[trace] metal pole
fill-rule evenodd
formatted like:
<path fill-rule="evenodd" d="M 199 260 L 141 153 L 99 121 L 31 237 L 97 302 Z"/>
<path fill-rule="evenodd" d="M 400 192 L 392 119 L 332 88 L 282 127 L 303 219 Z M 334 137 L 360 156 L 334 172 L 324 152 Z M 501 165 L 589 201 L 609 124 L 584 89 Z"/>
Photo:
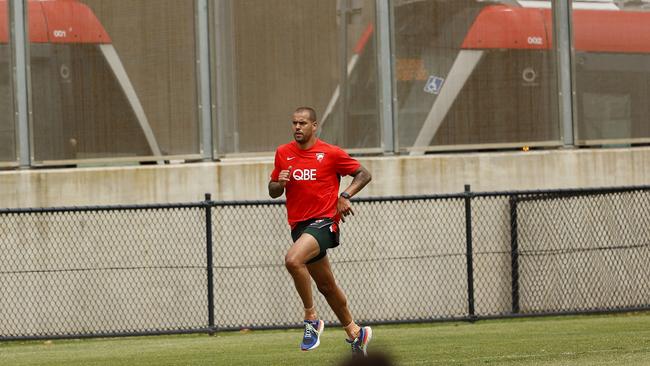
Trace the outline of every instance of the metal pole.
<path fill-rule="evenodd" d="M 27 33 L 25 23 L 25 10 L 23 0 L 10 1 L 12 19 L 11 36 L 12 34 L 11 43 L 14 55 L 14 68 L 16 105 L 15 116 L 17 124 L 18 156 L 18 161 L 21 168 L 29 168 L 31 160 L 30 135 L 28 108 L 27 69 L 27 51 L 26 47 L 27 41 Z"/>
<path fill-rule="evenodd" d="M 211 107 L 212 103 L 210 94 L 211 90 L 209 39 L 209 30 L 208 21 L 209 17 L 207 0 L 197 0 L 197 30 L 198 60 L 197 60 L 199 83 L 199 105 L 201 133 L 201 153 L 203 160 L 212 160 L 213 156 L 213 141 Z"/>
<path fill-rule="evenodd" d="M 516 314 L 520 312 L 519 303 L 519 277 L 518 242 L 517 219 L 517 196 L 510 196 L 510 210 L 511 216 L 510 220 L 511 232 L 511 285 L 512 307 L 512 313 Z"/>
<path fill-rule="evenodd" d="M 212 230 L 212 215 L 211 194 L 207 193 L 205 195 L 205 213 L 206 235 L 206 252 L 207 264 L 206 268 L 207 274 L 207 289 L 208 311 L 208 327 L 211 331 L 211 335 L 215 329 L 214 310 L 214 286 L 213 281 L 214 277 L 213 270 L 213 253 Z"/>
<path fill-rule="evenodd" d="M 212 46 L 215 68 L 214 89 L 215 103 L 213 107 L 216 120 L 216 127 L 212 133 L 215 137 L 214 152 L 214 157 L 218 157 L 220 153 L 239 153 L 238 117 L 236 72 L 235 51 L 233 29 L 232 0 L 218 0 L 213 2 L 214 33 L 215 37 Z"/>
<path fill-rule="evenodd" d="M 465 208 L 466 230 L 466 250 L 467 272 L 468 305 L 469 319 L 473 320 L 476 318 L 475 309 L 473 275 L 473 259 L 472 236 L 472 225 L 471 204 L 472 194 L 470 190 L 470 185 L 465 185 Z"/>
<path fill-rule="evenodd" d="M 339 101 L 341 113 L 340 124 L 337 123 L 329 125 L 334 128 L 333 135 L 338 145 L 345 146 L 348 144 L 345 140 L 347 135 L 346 130 L 348 126 L 348 97 L 349 93 L 348 88 L 348 74 L 347 70 L 348 60 L 348 54 L 347 49 L 348 45 L 347 36 L 348 30 L 349 0 L 341 0 L 339 12 L 340 25 L 339 32 L 340 70 L 339 74 L 340 80 L 339 84 L 340 86 L 340 97 Z"/>
<path fill-rule="evenodd" d="M 571 0 L 561 0 L 554 3 L 553 10 L 554 14 L 555 38 L 557 52 L 558 78 L 558 98 L 562 140 L 565 147 L 573 147 L 575 144 L 574 129 L 574 94 L 572 80 L 572 63 L 573 45 L 571 24 L 572 16 Z"/>
<path fill-rule="evenodd" d="M 392 44 L 390 35 L 391 23 L 391 15 L 389 2 L 384 0 L 376 0 L 376 18 L 377 30 L 376 35 L 377 55 L 379 106 L 379 117 L 381 125 L 383 151 L 387 153 L 396 153 L 398 148 L 396 140 L 396 134 L 394 129 L 393 86 L 392 57 Z"/>

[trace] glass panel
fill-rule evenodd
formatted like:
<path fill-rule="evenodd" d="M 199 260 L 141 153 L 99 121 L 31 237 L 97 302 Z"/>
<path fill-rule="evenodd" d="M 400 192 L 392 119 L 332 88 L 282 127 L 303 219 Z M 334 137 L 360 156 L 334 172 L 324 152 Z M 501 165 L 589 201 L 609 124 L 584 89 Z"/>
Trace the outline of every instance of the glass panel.
<path fill-rule="evenodd" d="M 618 143 L 650 141 L 650 60 L 650 0 L 638 1 L 602 1 L 598 3 L 581 1 L 573 1 L 573 26 L 575 57 L 574 56 L 577 124 L 577 140 L 579 144 L 589 144 L 614 142 Z"/>
<path fill-rule="evenodd" d="M 339 15 L 343 11 L 347 13 L 347 19 L 345 23 L 345 54 L 342 58 L 347 62 L 339 71 L 343 86 L 340 90 L 340 94 L 333 93 L 327 105 L 334 103 L 332 115 L 323 115 L 326 119 L 321 118 L 322 132 L 321 137 L 325 140 L 346 148 L 372 148 L 381 146 L 381 131 L 377 100 L 378 96 L 375 24 L 376 13 L 374 0 L 357 0 L 355 1 L 339 1 Z"/>
<path fill-rule="evenodd" d="M 395 74 L 398 104 L 399 142 L 401 148 L 423 150 L 441 146 L 487 144 L 495 146 L 514 143 L 559 142 L 560 135 L 557 96 L 556 56 L 552 48 L 552 13 L 549 2 L 521 1 L 427 0 L 421 1 L 393 0 L 395 51 Z"/>
<path fill-rule="evenodd" d="M 168 155 L 198 154 L 200 149 L 197 104 L 197 81 L 195 63 L 195 13 L 194 0 L 122 0 L 38 1 L 29 1 L 31 76 L 32 128 L 34 157 L 36 161 Z"/>
<path fill-rule="evenodd" d="M 14 115 L 14 104 L 13 81 L 9 24 L 9 11 L 8 2 L 4 1 L 0 1 L 0 161 L 5 162 L 14 162 L 17 160 L 16 151 L 16 127 Z"/>
<path fill-rule="evenodd" d="M 323 127 L 321 136 L 325 141 L 349 148 L 379 147 L 380 135 L 376 96 L 376 62 L 374 28 L 374 0 L 347 1 L 327 0 L 226 0 L 217 2 L 213 21 L 222 22 L 215 31 L 232 33 L 232 44 L 228 44 L 229 37 L 219 34 L 214 38 L 222 42 L 216 45 L 223 54 L 214 56 L 222 66 L 230 71 L 221 73 L 221 80 L 216 81 L 216 94 L 221 94 L 221 98 L 233 97 L 221 106 L 217 145 L 221 153 L 238 153 L 271 152 L 291 139 L 291 115 L 297 106 L 313 106 Z M 230 17 L 225 17 L 218 11 L 229 11 Z M 341 23 L 341 14 L 347 14 L 345 23 Z M 233 111 L 226 110 L 234 104 Z"/>

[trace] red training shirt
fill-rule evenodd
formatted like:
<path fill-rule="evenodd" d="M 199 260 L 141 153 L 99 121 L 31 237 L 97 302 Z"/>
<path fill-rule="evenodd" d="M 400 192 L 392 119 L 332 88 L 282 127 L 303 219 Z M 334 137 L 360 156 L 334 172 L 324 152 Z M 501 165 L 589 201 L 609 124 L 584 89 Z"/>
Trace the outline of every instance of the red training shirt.
<path fill-rule="evenodd" d="M 354 173 L 360 166 L 359 162 L 348 155 L 345 151 L 340 148 L 317 139 L 314 145 L 310 149 L 302 150 L 295 141 L 279 146 L 275 155 L 275 167 L 271 175 L 271 180 L 277 182 L 281 170 L 290 170 L 290 177 L 285 187 L 286 203 L 289 224 L 293 227 L 299 222 L 315 218 L 331 218 L 338 223 L 337 203 L 339 192 L 340 177 Z"/>

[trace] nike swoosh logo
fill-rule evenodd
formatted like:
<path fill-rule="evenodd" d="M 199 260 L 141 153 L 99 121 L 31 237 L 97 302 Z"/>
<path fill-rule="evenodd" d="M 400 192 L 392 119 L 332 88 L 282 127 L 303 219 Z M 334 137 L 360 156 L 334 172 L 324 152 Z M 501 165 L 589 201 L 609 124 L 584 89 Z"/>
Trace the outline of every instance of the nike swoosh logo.
<path fill-rule="evenodd" d="M 287 157 L 287 160 L 292 160 L 296 157 Z"/>

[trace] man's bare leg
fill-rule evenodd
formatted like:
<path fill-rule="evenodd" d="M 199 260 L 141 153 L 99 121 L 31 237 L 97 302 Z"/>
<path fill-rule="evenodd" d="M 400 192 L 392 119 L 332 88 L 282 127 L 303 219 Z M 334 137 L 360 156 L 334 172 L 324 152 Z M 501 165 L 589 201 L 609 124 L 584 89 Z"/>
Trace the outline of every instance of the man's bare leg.
<path fill-rule="evenodd" d="M 306 351 L 312 350 L 318 347 L 320 343 L 320 335 L 324 329 L 324 322 L 318 318 L 314 304 L 311 288 L 311 278 L 306 266 L 306 262 L 318 255 L 320 249 L 316 240 L 311 234 L 302 234 L 300 238 L 291 246 L 285 258 L 285 265 L 292 277 L 297 291 L 302 300 L 304 307 L 305 330 L 301 346 L 301 350 Z"/>
<path fill-rule="evenodd" d="M 341 288 L 337 284 L 334 277 L 328 257 L 327 256 L 318 261 L 307 265 L 309 273 L 316 283 L 319 290 L 323 295 L 344 328 L 350 340 L 353 340 L 358 337 L 360 328 L 353 320 L 352 316 L 347 304 L 347 299 Z"/>
<path fill-rule="evenodd" d="M 317 320 L 317 314 L 315 309 L 311 287 L 311 279 L 305 263 L 310 259 L 318 255 L 320 249 L 316 240 L 311 234 L 303 234 L 290 248 L 285 257 L 285 265 L 288 271 L 293 278 L 295 287 L 303 303 L 305 311 L 305 320 Z"/>
<path fill-rule="evenodd" d="M 365 356 L 367 353 L 367 347 L 372 337 L 372 329 L 368 326 L 361 327 L 354 322 L 348 307 L 346 297 L 341 288 L 337 285 L 333 275 L 328 257 L 324 258 L 314 263 L 307 265 L 310 274 L 315 281 L 320 291 L 326 298 L 330 306 L 337 316 L 343 325 L 348 337 L 348 342 L 351 343 L 353 355 L 361 355 Z"/>

